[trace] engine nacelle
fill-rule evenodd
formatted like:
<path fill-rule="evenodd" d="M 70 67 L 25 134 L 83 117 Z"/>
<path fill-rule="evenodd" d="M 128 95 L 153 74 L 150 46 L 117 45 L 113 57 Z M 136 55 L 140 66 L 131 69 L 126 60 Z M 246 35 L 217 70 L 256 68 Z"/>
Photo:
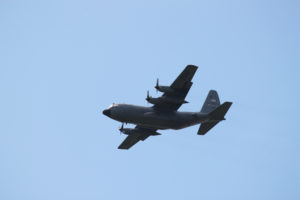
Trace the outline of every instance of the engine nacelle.
<path fill-rule="evenodd" d="M 146 98 L 147 102 L 148 102 L 152 104 L 157 104 L 162 103 L 162 102 L 161 98 L 158 98 L 148 97 Z"/>
<path fill-rule="evenodd" d="M 156 84 L 155 88 L 156 90 L 161 92 L 168 93 L 174 93 L 175 92 L 174 89 L 173 89 L 168 86 L 160 86 L 159 84 L 159 80 L 158 78 Z"/>
<path fill-rule="evenodd" d="M 119 128 L 120 132 L 124 133 L 124 134 L 128 135 L 141 132 L 144 133 L 149 133 L 147 134 L 154 136 L 159 135 L 161 134 L 155 131 L 144 129 L 140 130 L 139 128 L 124 128 L 123 123 L 122 126 Z M 146 138 L 142 139 L 143 140 Z"/>
<path fill-rule="evenodd" d="M 123 128 L 119 130 L 121 131 L 121 132 L 127 135 L 129 135 L 133 133 L 134 131 L 134 129 L 130 128 Z"/>
<path fill-rule="evenodd" d="M 164 93 L 174 93 L 174 89 L 173 89 L 168 86 L 155 86 L 156 90 L 157 90 Z"/>
<path fill-rule="evenodd" d="M 154 98 L 150 96 L 149 95 L 149 91 L 147 92 L 147 96 L 146 100 L 150 103 L 153 104 L 168 103 L 177 104 L 181 104 L 188 103 L 187 101 L 173 98 L 169 98 L 164 96 L 156 98 Z"/>

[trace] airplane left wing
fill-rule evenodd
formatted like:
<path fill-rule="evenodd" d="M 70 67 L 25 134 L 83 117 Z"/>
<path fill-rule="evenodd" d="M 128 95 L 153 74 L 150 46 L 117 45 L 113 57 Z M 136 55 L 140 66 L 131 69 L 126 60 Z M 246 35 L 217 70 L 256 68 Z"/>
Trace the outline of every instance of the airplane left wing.
<path fill-rule="evenodd" d="M 154 135 L 159 135 L 161 134 L 157 133 L 155 129 L 151 129 L 138 126 L 136 126 L 133 130 L 120 145 L 118 148 L 119 149 L 128 149 L 132 147 L 134 145 L 141 140 L 143 141 L 149 137 L 149 136 Z"/>
<path fill-rule="evenodd" d="M 178 110 L 185 101 L 185 97 L 186 97 L 193 83 L 191 81 L 198 67 L 194 65 L 187 65 L 186 67 L 176 79 L 169 87 L 169 88 L 174 91 L 170 93 L 164 93 L 161 98 L 166 98 L 171 100 L 163 102 L 154 105 L 153 108 L 160 111 L 174 111 Z"/>

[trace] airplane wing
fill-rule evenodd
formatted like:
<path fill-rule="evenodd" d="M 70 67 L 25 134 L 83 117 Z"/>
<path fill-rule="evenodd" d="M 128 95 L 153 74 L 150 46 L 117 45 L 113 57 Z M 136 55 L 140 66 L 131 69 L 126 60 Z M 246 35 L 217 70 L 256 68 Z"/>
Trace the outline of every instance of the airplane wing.
<path fill-rule="evenodd" d="M 198 67 L 193 65 L 188 65 L 181 73 L 171 85 L 170 88 L 174 90 L 174 93 L 165 93 L 161 96 L 165 97 L 183 101 L 187 95 L 192 85 L 191 81 Z M 156 104 L 152 107 L 156 110 L 163 111 L 174 111 L 178 110 L 181 107 L 182 103 L 178 103 L 162 102 L 163 103 Z"/>
<path fill-rule="evenodd" d="M 128 149 L 132 147 L 134 145 L 141 140 L 143 141 L 149 137 L 149 136 L 154 135 L 160 135 L 160 134 L 156 132 L 156 129 L 152 129 L 146 128 L 140 126 L 136 126 L 134 130 L 135 130 L 134 132 L 127 136 L 125 140 L 122 142 L 118 148 L 119 149 Z"/>

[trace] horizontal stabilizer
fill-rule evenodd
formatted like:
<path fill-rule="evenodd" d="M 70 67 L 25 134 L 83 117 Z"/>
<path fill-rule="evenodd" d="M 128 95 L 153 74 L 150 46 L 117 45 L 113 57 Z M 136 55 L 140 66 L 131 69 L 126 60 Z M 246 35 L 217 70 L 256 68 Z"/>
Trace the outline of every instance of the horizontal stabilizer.
<path fill-rule="evenodd" d="M 201 124 L 197 134 L 200 135 L 204 135 L 218 123 L 219 121 L 215 122 L 209 122 L 203 123 Z"/>
<path fill-rule="evenodd" d="M 225 102 L 210 113 L 209 112 L 209 116 L 210 120 L 224 120 L 224 117 L 227 112 L 231 106 L 232 104 L 232 102 Z"/>

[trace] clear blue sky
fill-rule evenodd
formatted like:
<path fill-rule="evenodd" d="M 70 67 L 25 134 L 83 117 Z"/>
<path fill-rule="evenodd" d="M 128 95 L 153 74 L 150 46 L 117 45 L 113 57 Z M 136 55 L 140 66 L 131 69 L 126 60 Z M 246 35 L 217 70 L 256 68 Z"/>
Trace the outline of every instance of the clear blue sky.
<path fill-rule="evenodd" d="M 160 199 L 251 200 L 281 199 L 300 200 L 300 131 L 299 124 L 300 80 L 300 1 L 229 0 L 191 1 L 92 1 L 19 1 L 1 0 L 0 5 L 0 121 L 0 200 L 81 200 L 111 199 L 147 200 Z M 124 102 L 133 104 L 146 105 L 145 96 L 148 89 L 155 97 L 154 82 L 158 76 L 163 84 L 170 84 L 188 63 L 200 66 L 194 78 L 194 84 L 187 97 L 190 104 L 184 105 L 180 110 L 199 111 L 210 88 L 217 89 L 222 101 L 233 101 L 233 105 L 226 117 L 226 121 L 221 123 L 205 136 L 196 136 L 198 126 L 176 131 L 172 130 L 162 131 L 162 136 L 152 137 L 138 144 L 128 151 L 121 151 L 116 148 L 125 137 L 118 132 L 119 123 L 104 116 L 100 112 L 114 102 Z"/>

